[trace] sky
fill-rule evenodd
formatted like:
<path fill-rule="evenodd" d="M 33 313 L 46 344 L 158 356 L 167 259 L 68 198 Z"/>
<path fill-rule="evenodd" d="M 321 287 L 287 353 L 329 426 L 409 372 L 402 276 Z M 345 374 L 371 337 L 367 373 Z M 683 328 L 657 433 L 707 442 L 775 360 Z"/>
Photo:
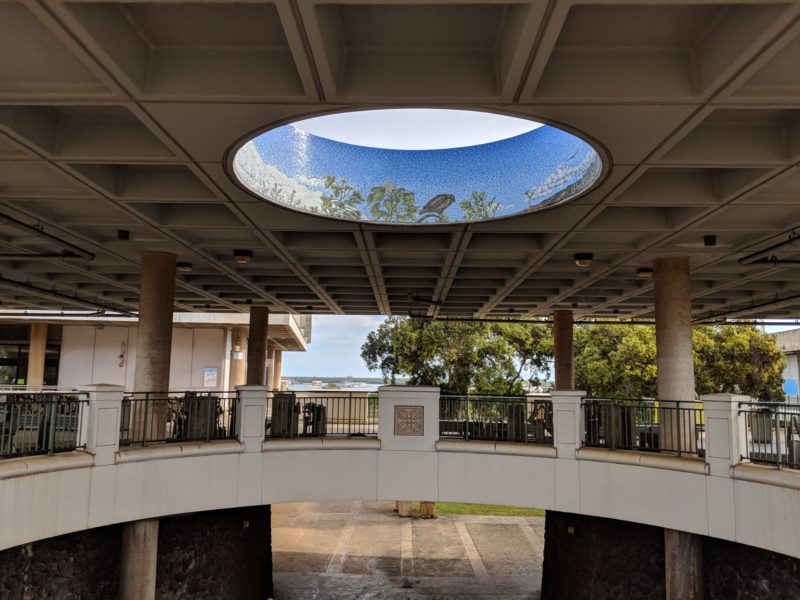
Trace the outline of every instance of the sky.
<path fill-rule="evenodd" d="M 385 109 L 332 114 L 292 123 L 295 128 L 310 134 L 339 142 L 375 148 L 406 150 L 424 150 L 462 147 L 488 143 L 517 136 L 543 126 L 538 122 L 484 112 L 446 109 Z"/>
<path fill-rule="evenodd" d="M 314 315 L 312 323 L 312 341 L 308 346 L 308 352 L 284 352 L 282 362 L 282 377 L 303 376 L 338 377 L 350 376 L 355 377 L 381 377 L 380 371 L 369 372 L 360 356 L 360 347 L 366 340 L 367 334 L 376 329 L 385 317 L 377 316 Z"/>
<path fill-rule="evenodd" d="M 360 356 L 360 349 L 370 331 L 374 331 L 386 317 L 378 316 L 314 315 L 312 327 L 312 340 L 307 352 L 285 352 L 283 356 L 282 371 L 284 377 L 301 376 L 342 377 L 346 376 L 359 377 L 381 377 L 380 371 L 369 372 Z M 800 326 L 766 326 L 766 332 L 776 332 L 800 327 Z"/>

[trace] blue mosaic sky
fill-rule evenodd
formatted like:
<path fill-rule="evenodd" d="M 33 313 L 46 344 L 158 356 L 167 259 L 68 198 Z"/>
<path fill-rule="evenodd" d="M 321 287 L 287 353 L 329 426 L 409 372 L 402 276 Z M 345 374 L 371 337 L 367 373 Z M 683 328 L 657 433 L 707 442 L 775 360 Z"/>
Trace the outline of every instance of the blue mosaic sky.
<path fill-rule="evenodd" d="M 554 127 L 546 126 L 504 140 L 468 147 L 434 150 L 390 150 L 342 143 L 306 133 L 290 125 L 268 131 L 253 140 L 259 159 L 267 168 L 250 166 L 250 171 L 264 171 L 252 176 L 255 182 L 249 182 L 239 172 L 247 168 L 236 165 L 237 172 L 248 187 L 270 200 L 285 203 L 302 210 L 359 220 L 418 222 L 417 215 L 406 209 L 404 218 L 369 211 L 367 197 L 374 187 L 402 188 L 413 193 L 413 203 L 418 211 L 436 195 L 452 195 L 442 220 L 454 222 L 504 216 L 533 209 L 539 205 L 559 203 L 585 191 L 598 177 L 601 169 L 599 157 L 589 144 L 570 134 Z M 336 202 L 320 205 L 315 196 L 333 195 L 330 186 L 332 178 L 336 184 L 346 180 L 347 188 L 337 199 L 357 191 L 364 201 Z M 473 192 L 484 193 L 485 204 L 479 210 L 468 211 Z M 285 188 L 298 188 L 299 192 L 287 202 Z"/>

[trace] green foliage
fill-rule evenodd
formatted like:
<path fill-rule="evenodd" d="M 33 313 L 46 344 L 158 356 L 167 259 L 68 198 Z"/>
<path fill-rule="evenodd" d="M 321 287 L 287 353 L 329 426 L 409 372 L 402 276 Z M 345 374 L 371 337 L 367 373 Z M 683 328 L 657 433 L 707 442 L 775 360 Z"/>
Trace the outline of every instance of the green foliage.
<path fill-rule="evenodd" d="M 482 393 L 509 394 L 522 392 L 525 380 L 537 384 L 539 374 L 546 373 L 552 357 L 552 337 L 548 325 L 463 322 L 426 321 L 401 317 L 390 317 L 368 336 L 360 354 L 370 370 L 381 370 L 384 380 L 394 382 L 399 374 L 409 375 L 409 384 L 442 386 L 452 393 L 466 393 L 473 390 Z"/>
<path fill-rule="evenodd" d="M 360 191 L 348 184 L 347 179 L 338 179 L 334 176 L 329 175 L 324 177 L 323 181 L 324 191 L 321 195 L 321 205 L 319 210 L 322 214 L 350 219 L 362 219 L 362 214 L 358 207 L 363 201 L 363 197 Z"/>
<path fill-rule="evenodd" d="M 415 204 L 415 193 L 387 182 L 380 186 L 373 187 L 366 199 L 366 204 L 368 208 L 370 219 L 376 221 L 404 223 L 413 223 L 417 221 L 417 208 Z"/>
<path fill-rule="evenodd" d="M 575 371 L 576 387 L 594 396 L 628 397 L 633 398 L 656 397 L 656 365 L 655 332 L 653 327 L 636 327 L 620 325 L 597 325 L 575 327 Z"/>
<path fill-rule="evenodd" d="M 767 401 L 783 400 L 782 376 L 785 360 L 773 338 L 754 326 L 701 326 L 693 329 L 695 383 L 697 394 L 718 393 L 740 393 Z M 654 326 L 594 325 L 577 327 L 575 331 L 575 365 L 576 387 L 593 396 L 630 397 L 657 397 L 656 342 Z"/>
<path fill-rule="evenodd" d="M 741 393 L 765 401 L 783 401 L 785 397 L 782 387 L 782 373 L 785 366 L 785 357 L 778 347 L 774 339 L 755 326 L 706 326 L 695 328 L 693 339 L 695 350 L 695 374 L 698 393 Z"/>
<path fill-rule="evenodd" d="M 490 200 L 486 201 L 486 192 L 480 192 L 472 191 L 470 197 L 459 202 L 459 208 L 463 210 L 463 219 L 467 221 L 482 220 L 493 218 L 501 205 L 494 197 Z"/>

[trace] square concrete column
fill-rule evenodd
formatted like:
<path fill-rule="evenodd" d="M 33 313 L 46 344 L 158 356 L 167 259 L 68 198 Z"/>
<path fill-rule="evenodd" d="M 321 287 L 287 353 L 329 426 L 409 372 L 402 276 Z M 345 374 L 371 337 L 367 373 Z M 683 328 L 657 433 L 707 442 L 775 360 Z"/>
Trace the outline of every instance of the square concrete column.
<path fill-rule="evenodd" d="M 379 390 L 379 407 L 378 434 L 382 451 L 378 454 L 378 495 L 379 499 L 409 501 L 418 500 L 433 501 L 438 500 L 438 459 L 435 446 L 439 438 L 440 388 L 430 386 L 381 386 Z"/>
<path fill-rule="evenodd" d="M 557 511 L 580 513 L 579 467 L 576 458 L 576 452 L 582 446 L 584 439 L 584 413 L 581 402 L 586 392 L 564 390 L 551 392 L 553 407 L 553 438 L 556 451 L 555 470 L 555 498 Z"/>
<path fill-rule="evenodd" d="M 265 422 L 269 390 L 266 386 L 246 385 L 237 387 L 238 398 L 236 410 L 236 430 L 239 441 L 243 444 L 245 452 L 261 452 L 263 442 L 265 438 Z"/>
<path fill-rule="evenodd" d="M 728 394 L 701 395 L 704 409 L 705 437 L 705 458 L 710 476 L 707 480 L 707 510 L 709 526 L 709 534 L 715 537 L 732 541 L 736 541 L 736 519 L 734 501 L 734 481 L 732 477 L 733 466 L 741 462 L 741 456 L 746 448 L 746 434 L 744 416 L 739 414 L 739 403 L 750 400 L 748 396 Z"/>
<path fill-rule="evenodd" d="M 709 466 L 709 471 L 711 475 L 730 478 L 732 467 L 741 462 L 741 458 L 746 448 L 746 434 L 744 416 L 739 414 L 739 403 L 751 401 L 748 396 L 731 394 L 714 394 L 700 396 L 704 410 L 706 462 Z"/>
<path fill-rule="evenodd" d="M 586 392 L 571 390 L 564 390 L 551 392 L 553 407 L 553 434 L 554 444 L 559 458 L 575 458 L 575 453 L 583 444 L 584 439 L 585 421 L 583 408 L 581 403 Z"/>
<path fill-rule="evenodd" d="M 82 424 L 86 433 L 86 451 L 94 455 L 94 466 L 101 466 L 114 464 L 116 454 L 119 449 L 119 437 L 122 403 L 124 390 L 123 386 L 105 385 L 90 385 L 81 387 L 79 391 L 88 393 L 88 405 L 85 413 L 86 417 Z"/>

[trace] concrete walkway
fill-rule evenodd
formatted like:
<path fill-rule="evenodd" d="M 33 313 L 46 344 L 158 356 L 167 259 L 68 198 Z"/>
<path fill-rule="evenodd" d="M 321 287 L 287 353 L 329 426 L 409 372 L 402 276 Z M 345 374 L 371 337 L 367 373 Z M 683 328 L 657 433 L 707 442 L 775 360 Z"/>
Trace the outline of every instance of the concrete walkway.
<path fill-rule="evenodd" d="M 466 516 L 427 519 L 398 517 L 391 502 L 344 502 L 340 503 L 298 503 L 273 506 L 273 543 L 275 600 L 445 600 L 477 599 L 537 600 L 540 594 L 544 523 L 543 518 Z"/>

